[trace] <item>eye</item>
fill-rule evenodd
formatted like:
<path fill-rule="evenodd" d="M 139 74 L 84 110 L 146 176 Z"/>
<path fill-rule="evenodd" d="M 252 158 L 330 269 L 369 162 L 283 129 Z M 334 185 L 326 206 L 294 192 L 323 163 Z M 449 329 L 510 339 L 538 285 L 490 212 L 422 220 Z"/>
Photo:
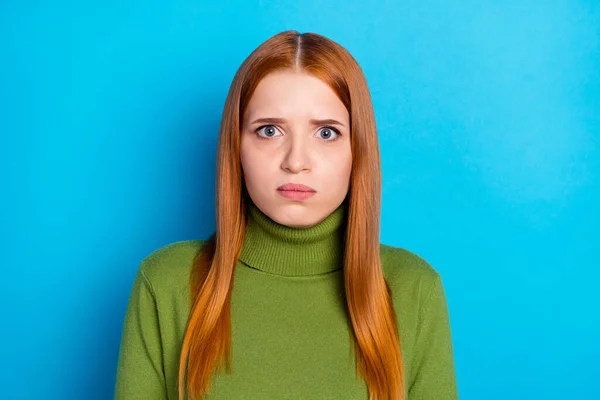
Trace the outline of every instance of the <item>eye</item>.
<path fill-rule="evenodd" d="M 260 136 L 259 137 L 265 138 L 275 137 L 278 130 L 274 125 L 264 125 L 256 129 L 256 133 Z"/>
<path fill-rule="evenodd" d="M 320 136 L 327 141 L 332 141 L 336 140 L 341 136 L 339 131 L 336 129 L 332 127 L 327 126 L 322 128 L 319 131 Z"/>

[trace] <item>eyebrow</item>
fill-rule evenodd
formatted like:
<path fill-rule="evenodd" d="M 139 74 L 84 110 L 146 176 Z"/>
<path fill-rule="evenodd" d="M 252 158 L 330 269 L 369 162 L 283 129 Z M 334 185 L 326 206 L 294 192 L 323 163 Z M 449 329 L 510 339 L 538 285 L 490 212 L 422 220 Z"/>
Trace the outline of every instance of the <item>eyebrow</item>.
<path fill-rule="evenodd" d="M 311 119 L 309 122 L 313 125 L 317 126 L 318 125 L 337 125 L 345 128 L 344 124 L 334 119 Z M 282 124 L 288 121 L 282 118 L 259 118 L 252 122 L 251 124 L 263 123 Z"/>

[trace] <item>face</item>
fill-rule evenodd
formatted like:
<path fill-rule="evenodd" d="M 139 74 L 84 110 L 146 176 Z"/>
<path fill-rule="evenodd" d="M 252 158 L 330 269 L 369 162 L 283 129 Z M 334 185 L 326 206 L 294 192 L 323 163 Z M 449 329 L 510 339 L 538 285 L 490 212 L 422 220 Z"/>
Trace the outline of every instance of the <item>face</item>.
<path fill-rule="evenodd" d="M 350 138 L 350 123 L 348 111 L 332 89 L 326 83 L 315 77 L 302 72 L 287 70 L 270 73 L 260 81 L 252 96 L 242 119 L 241 134 L 241 160 L 246 188 L 254 204 L 265 214 L 278 223 L 292 227 L 303 228 L 312 226 L 322 221 L 342 203 L 348 193 L 352 161 Z M 307 187 L 294 187 L 294 185 L 304 185 Z"/>

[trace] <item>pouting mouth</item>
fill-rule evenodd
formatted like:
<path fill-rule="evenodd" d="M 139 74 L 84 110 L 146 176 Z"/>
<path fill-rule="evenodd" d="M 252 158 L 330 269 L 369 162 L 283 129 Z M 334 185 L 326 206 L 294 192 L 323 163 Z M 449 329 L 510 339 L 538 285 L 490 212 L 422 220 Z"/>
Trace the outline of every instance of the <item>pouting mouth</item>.
<path fill-rule="evenodd" d="M 300 184 L 291 183 L 287 183 L 277 188 L 277 190 L 282 191 L 288 191 L 307 192 L 316 192 L 314 189 L 308 186 Z"/>

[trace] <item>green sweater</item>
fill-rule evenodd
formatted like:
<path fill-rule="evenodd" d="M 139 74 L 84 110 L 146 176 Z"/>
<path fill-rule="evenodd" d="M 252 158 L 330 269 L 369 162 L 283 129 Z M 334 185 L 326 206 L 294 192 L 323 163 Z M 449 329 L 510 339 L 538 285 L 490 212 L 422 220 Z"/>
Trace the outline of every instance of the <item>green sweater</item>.
<path fill-rule="evenodd" d="M 213 376 L 207 400 L 266 399 L 325 399 L 368 400 L 368 390 L 364 380 L 355 378 L 355 357 L 343 300 L 343 244 L 345 209 L 343 205 L 314 227 L 299 229 L 277 224 L 250 202 L 246 234 L 241 255 L 235 269 L 231 306 L 232 344 L 231 351 L 232 375 L 223 371 Z M 177 384 L 180 350 L 191 305 L 189 279 L 193 259 L 203 240 L 188 240 L 169 244 L 154 251 L 142 261 L 133 285 L 125 317 L 119 356 L 115 393 L 115 400 L 176 400 L 178 396 Z M 440 275 L 424 259 L 406 250 L 381 244 L 380 251 L 384 275 L 391 289 L 400 332 L 408 400 L 451 400 L 458 399 L 448 309 Z"/>

